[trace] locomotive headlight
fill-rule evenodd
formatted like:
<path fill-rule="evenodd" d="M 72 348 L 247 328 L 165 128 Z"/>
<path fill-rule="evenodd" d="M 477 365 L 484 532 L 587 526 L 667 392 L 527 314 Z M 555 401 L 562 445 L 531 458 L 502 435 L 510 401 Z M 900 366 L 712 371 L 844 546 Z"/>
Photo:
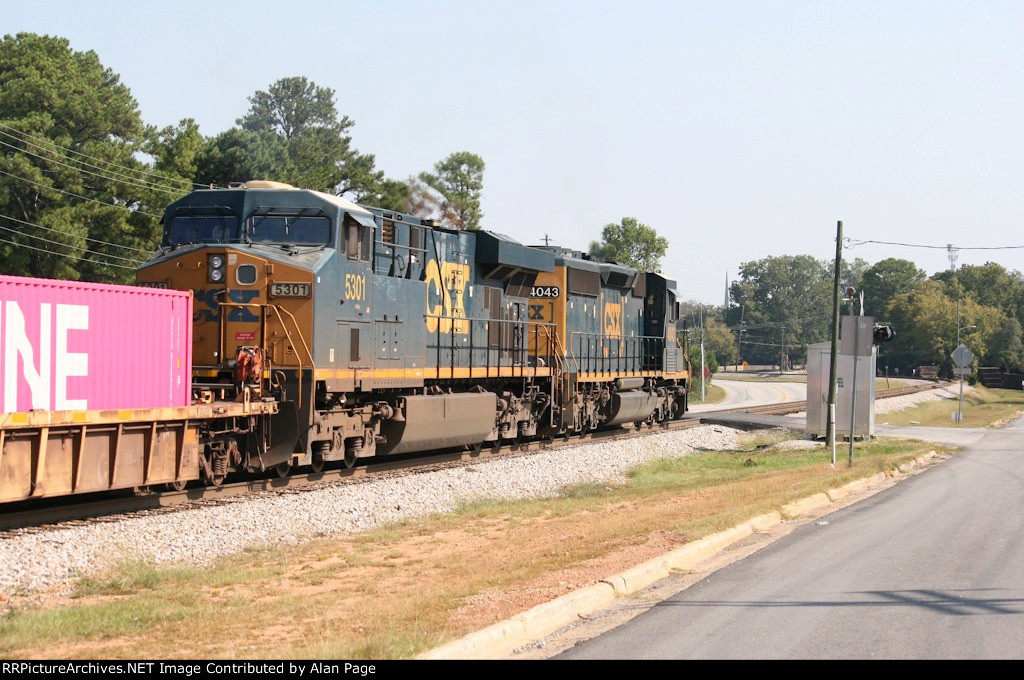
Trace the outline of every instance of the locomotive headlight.
<path fill-rule="evenodd" d="M 217 283 L 224 281 L 226 277 L 225 257 L 221 254 L 213 254 L 208 257 L 208 279 L 210 282 Z"/>

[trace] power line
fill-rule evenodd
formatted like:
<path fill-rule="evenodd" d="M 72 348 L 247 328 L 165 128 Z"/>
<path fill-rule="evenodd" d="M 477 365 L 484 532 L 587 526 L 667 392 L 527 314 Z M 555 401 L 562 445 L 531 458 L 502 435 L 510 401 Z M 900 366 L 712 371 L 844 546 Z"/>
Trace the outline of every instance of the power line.
<path fill-rule="evenodd" d="M 828 317 L 825 314 L 818 316 L 814 316 L 801 319 L 800 318 L 783 321 L 763 323 L 764 324 L 745 324 L 741 326 L 729 326 L 725 327 L 728 331 L 744 330 L 742 331 L 756 330 L 775 329 L 786 326 L 796 326 L 802 324 L 820 320 Z"/>
<path fill-rule="evenodd" d="M 56 187 L 46 185 L 33 180 L 0 170 L 0 174 L 6 175 L 15 179 L 20 180 L 35 185 L 44 189 L 51 190 L 70 196 L 102 205 L 127 210 L 130 212 L 142 214 L 161 219 L 161 215 L 141 210 L 134 210 L 126 205 L 121 205 L 114 203 L 108 203 L 60 189 Z"/>
<path fill-rule="evenodd" d="M 0 215 L 1 218 L 13 221 L 22 224 L 57 233 L 74 236 L 77 238 L 84 238 L 84 240 L 103 245 L 130 250 L 142 253 L 148 256 L 152 254 L 152 251 L 148 250 L 87 237 L 78 237 L 65 231 L 50 227 L 29 222 L 4 215 Z M 24 232 L 15 232 L 19 234 Z M 1 226 L 0 228 L 8 229 Z"/>
<path fill-rule="evenodd" d="M 86 158 L 110 166 L 127 170 L 134 176 L 149 175 L 167 182 L 176 182 L 178 179 L 148 170 L 142 170 L 123 165 L 94 156 L 66 147 L 61 146 L 49 139 L 32 135 L 0 122 L 0 127 L 14 132 L 28 143 L 39 148 L 49 147 Z M 0 132 L 2 134 L 15 139 L 19 138 L 8 133 Z M 206 185 L 191 183 L 195 187 L 202 188 Z M 43 146 L 33 142 L 42 142 Z"/>
<path fill-rule="evenodd" d="M 942 245 L 943 246 L 892 242 L 869 240 L 861 240 L 855 241 L 847 236 L 844 241 L 852 244 L 847 247 L 851 249 L 860 245 L 869 244 L 877 244 L 908 247 L 949 250 L 952 244 Z M 997 250 L 1024 249 L 1024 244 L 1017 246 L 970 247 L 956 246 L 956 250 Z"/>
<path fill-rule="evenodd" d="M 15 234 L 60 246 L 65 247 L 84 252 L 97 252 L 84 247 L 53 240 L 19 231 L 0 225 L 0 229 Z M 102 255 L 103 257 L 112 258 L 136 264 L 141 264 L 145 261 L 137 260 L 107 253 L 95 253 L 98 255 Z"/>
<path fill-rule="evenodd" d="M 0 238 L 0 242 L 6 243 L 19 248 L 24 248 L 36 251 L 43 252 L 65 258 L 72 259 L 68 254 L 53 251 L 43 248 L 36 247 L 26 244 L 19 243 L 5 239 Z M 108 262 L 102 262 L 89 258 L 75 258 L 76 262 L 88 262 L 100 265 L 132 270 L 138 269 L 135 267 Z"/>
<path fill-rule="evenodd" d="M 130 181 L 92 171 L 37 154 L 4 141 L 0 140 L 0 146 L 5 146 L 18 152 L 41 159 L 46 162 L 66 167 L 72 170 L 122 184 L 126 186 L 132 186 L 148 190 L 154 190 L 169 194 L 175 195 L 183 193 L 181 189 L 171 189 L 143 181 L 143 183 Z"/>
<path fill-rule="evenodd" d="M 74 154 L 106 165 L 129 170 L 130 174 L 124 173 L 73 158 L 67 158 L 69 161 L 110 174 L 104 176 L 112 179 L 118 177 L 138 180 L 159 190 L 169 190 L 167 187 L 146 180 L 143 176 L 148 171 L 140 171 L 96 157 L 65 148 L 48 141 L 46 145 L 34 143 L 27 134 L 24 139 L 0 130 L 0 135 L 8 137 L 16 141 L 35 148 L 47 153 L 53 153 L 55 149 L 62 151 L 66 154 Z M 15 149 L 19 148 L 5 142 L 5 144 Z M 23 153 L 31 153 L 26 150 L 22 150 Z"/>

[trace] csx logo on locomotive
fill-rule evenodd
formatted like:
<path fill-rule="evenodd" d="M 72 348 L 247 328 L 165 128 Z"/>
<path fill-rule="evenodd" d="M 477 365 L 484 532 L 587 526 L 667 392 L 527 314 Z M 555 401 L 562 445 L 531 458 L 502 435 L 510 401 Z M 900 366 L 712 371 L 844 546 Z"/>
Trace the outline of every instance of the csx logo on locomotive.
<path fill-rule="evenodd" d="M 465 317 L 464 298 L 467 284 L 470 279 L 470 265 L 448 262 L 443 262 L 439 268 L 435 259 L 427 263 L 425 277 L 427 285 L 426 298 L 427 313 L 426 324 L 428 332 L 435 333 L 439 328 L 442 333 L 454 332 L 462 335 L 469 334 L 469 324 L 460 319 Z M 459 317 L 459 319 L 443 318 L 438 317 Z"/>
<path fill-rule="evenodd" d="M 197 322 L 217 322 L 220 318 L 220 303 L 225 291 L 221 289 L 193 289 L 196 308 L 193 313 L 193 319 Z M 228 313 L 227 320 L 233 322 L 259 322 L 259 317 L 249 309 L 245 307 L 234 307 Z M 228 302 L 243 304 L 249 303 L 259 296 L 259 290 L 232 290 L 227 292 Z M 201 305 L 205 305 L 206 309 L 200 309 Z"/>
<path fill-rule="evenodd" d="M 605 302 L 603 316 L 603 331 L 605 335 L 614 336 L 618 336 L 622 335 L 622 324 L 623 304 L 620 302 L 617 303 Z"/>

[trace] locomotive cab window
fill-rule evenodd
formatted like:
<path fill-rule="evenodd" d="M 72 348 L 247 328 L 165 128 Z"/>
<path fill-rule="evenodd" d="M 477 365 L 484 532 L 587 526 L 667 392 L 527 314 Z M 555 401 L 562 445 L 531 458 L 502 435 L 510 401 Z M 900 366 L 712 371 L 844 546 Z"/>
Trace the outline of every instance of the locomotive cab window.
<path fill-rule="evenodd" d="M 248 237 L 254 243 L 267 243 L 287 245 L 327 245 L 330 241 L 330 220 L 325 216 L 279 215 L 260 215 L 253 217 L 248 230 Z"/>
<path fill-rule="evenodd" d="M 345 219 L 345 237 L 347 245 L 347 254 L 350 259 L 366 262 L 370 261 L 373 230 L 371 218 L 364 218 L 371 223 L 366 225 L 347 213 Z"/>
<path fill-rule="evenodd" d="M 172 218 L 166 230 L 166 245 L 182 245 L 200 243 L 226 243 L 239 241 L 239 221 L 236 216 L 220 215 L 209 215 L 205 216 L 190 215 L 186 216 L 177 216 Z"/>

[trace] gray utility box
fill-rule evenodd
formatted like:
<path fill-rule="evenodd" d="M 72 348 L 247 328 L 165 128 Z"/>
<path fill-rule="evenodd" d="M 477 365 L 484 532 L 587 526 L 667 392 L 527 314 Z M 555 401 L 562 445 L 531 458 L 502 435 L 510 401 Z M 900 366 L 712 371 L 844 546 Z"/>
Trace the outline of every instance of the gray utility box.
<path fill-rule="evenodd" d="M 849 438 L 851 430 L 851 410 L 853 406 L 854 368 L 856 360 L 856 413 L 854 419 L 854 437 L 865 438 L 875 436 L 875 402 L 876 348 L 869 340 L 867 356 L 837 355 L 836 425 L 836 439 Z M 831 343 L 808 344 L 807 367 L 807 395 L 806 432 L 813 437 L 825 437 L 829 414 L 828 404 L 831 355 Z"/>

